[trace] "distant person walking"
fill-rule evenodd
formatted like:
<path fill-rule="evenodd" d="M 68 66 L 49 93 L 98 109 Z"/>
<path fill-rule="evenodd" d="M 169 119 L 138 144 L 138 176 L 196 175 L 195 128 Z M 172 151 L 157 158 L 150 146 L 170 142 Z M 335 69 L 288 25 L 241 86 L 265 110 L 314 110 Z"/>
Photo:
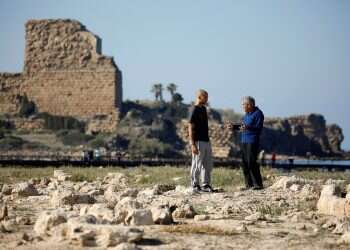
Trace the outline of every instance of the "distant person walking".
<path fill-rule="evenodd" d="M 271 157 L 272 167 L 275 167 L 276 161 L 276 154 L 277 153 L 273 152 Z"/>
<path fill-rule="evenodd" d="M 245 180 L 245 188 L 243 189 L 248 189 L 252 188 L 256 190 L 263 189 L 262 177 L 261 176 L 259 163 L 258 165 L 257 160 L 260 144 L 260 137 L 263 127 L 264 119 L 264 115 L 262 111 L 255 105 L 255 98 L 248 96 L 242 99 L 242 107 L 245 114 L 243 118 L 241 129 L 240 127 L 241 133 L 242 161 L 242 167 Z"/>
<path fill-rule="evenodd" d="M 192 154 L 191 177 L 191 184 L 194 192 L 202 191 L 207 192 L 212 192 L 214 191 L 211 185 L 211 172 L 213 167 L 212 156 L 212 150 L 209 138 L 208 125 L 208 117 L 207 112 L 206 105 L 208 101 L 208 93 L 204 90 L 200 89 L 197 93 L 195 106 L 193 108 L 190 113 L 189 120 L 189 124 L 188 128 Z M 200 186 L 200 175 L 201 177 L 201 182 L 202 186 Z"/>

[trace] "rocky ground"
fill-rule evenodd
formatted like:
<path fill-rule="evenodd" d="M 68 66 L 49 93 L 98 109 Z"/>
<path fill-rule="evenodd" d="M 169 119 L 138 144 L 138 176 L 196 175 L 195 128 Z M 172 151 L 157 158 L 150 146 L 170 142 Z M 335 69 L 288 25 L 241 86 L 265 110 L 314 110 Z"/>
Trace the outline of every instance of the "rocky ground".
<path fill-rule="evenodd" d="M 55 170 L 52 178 L 45 177 L 12 184 L 0 184 L 0 249 L 80 249 L 84 248 L 101 249 L 261 249 L 350 249 L 350 198 L 346 194 L 348 189 L 344 180 L 330 180 L 305 179 L 293 176 L 266 176 L 274 181 L 263 190 L 240 191 L 237 187 L 233 190 L 220 190 L 216 193 L 193 193 L 191 189 L 182 185 L 162 184 L 145 187 L 136 186 L 131 183 L 128 176 L 120 172 L 109 173 L 101 180 L 73 182 L 69 174 L 61 170 Z"/>

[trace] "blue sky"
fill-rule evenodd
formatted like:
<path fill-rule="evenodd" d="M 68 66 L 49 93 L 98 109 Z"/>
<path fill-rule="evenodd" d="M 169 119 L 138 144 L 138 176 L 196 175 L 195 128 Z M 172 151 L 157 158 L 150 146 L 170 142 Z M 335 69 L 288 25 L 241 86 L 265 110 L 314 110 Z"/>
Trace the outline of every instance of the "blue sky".
<path fill-rule="evenodd" d="M 24 24 L 29 19 L 54 18 L 72 18 L 80 21 L 90 30 L 102 38 L 103 53 L 113 57 L 123 73 L 124 97 L 130 99 L 153 99 L 150 89 L 153 83 L 176 83 L 186 102 L 193 100 L 196 89 L 203 88 L 208 90 L 211 106 L 221 108 L 229 107 L 240 111 L 240 98 L 245 95 L 253 95 L 266 116 L 288 116 L 313 112 L 323 114 L 328 123 L 337 123 L 342 127 L 346 138 L 342 147 L 350 150 L 350 115 L 348 109 L 350 105 L 350 0 L 292 0 L 288 1 L 276 0 L 217 0 L 176 1 L 164 0 L 127 0 L 121 1 L 64 0 L 58 1 L 28 0 L 0 0 L 0 72 L 22 72 L 24 55 Z"/>

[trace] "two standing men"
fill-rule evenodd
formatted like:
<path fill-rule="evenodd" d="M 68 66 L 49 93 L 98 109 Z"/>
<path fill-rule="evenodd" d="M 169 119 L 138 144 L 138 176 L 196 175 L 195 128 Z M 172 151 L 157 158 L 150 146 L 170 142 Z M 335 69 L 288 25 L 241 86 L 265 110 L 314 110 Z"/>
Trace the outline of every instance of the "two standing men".
<path fill-rule="evenodd" d="M 205 105 L 208 103 L 208 93 L 204 90 L 199 90 L 197 93 L 196 102 L 190 115 L 189 120 L 189 135 L 191 146 L 192 155 L 191 178 L 191 184 L 194 191 L 214 192 L 211 186 L 211 172 L 213 167 L 212 156 L 212 151 L 209 138 L 208 125 L 208 117 Z M 241 132 L 242 154 L 242 168 L 245 180 L 245 185 L 244 189 L 262 189 L 263 185 L 257 158 L 259 151 L 260 136 L 263 126 L 264 116 L 261 110 L 255 106 L 255 100 L 251 97 L 244 97 L 242 100 L 242 107 L 245 113 L 242 123 L 238 128 Z M 228 127 L 231 129 L 235 126 L 231 123 Z M 202 187 L 201 187 L 199 177 L 201 176 Z"/>

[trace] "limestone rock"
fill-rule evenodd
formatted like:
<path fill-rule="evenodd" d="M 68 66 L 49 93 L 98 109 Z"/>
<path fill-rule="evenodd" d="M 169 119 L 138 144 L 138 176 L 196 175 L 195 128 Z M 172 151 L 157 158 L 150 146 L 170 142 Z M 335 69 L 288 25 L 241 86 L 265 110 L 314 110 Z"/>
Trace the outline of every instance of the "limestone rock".
<path fill-rule="evenodd" d="M 172 212 L 173 218 L 179 219 L 182 218 L 195 218 L 193 217 L 197 214 L 196 213 L 192 205 L 188 204 L 182 204 L 181 206 L 177 207 L 173 213 Z"/>
<path fill-rule="evenodd" d="M 121 191 L 119 186 L 114 184 L 112 184 L 108 186 L 104 194 L 104 197 L 107 202 L 109 207 L 112 208 L 114 208 L 117 203 L 122 199 L 125 197 L 133 197 L 133 198 L 137 197 L 138 191 L 137 189 L 133 188 L 127 188 Z"/>
<path fill-rule="evenodd" d="M 254 222 L 261 220 L 265 220 L 265 216 L 259 212 L 257 212 L 255 213 L 245 217 L 244 219 L 247 221 L 251 221 Z"/>
<path fill-rule="evenodd" d="M 117 204 L 114 209 L 116 222 L 119 223 L 124 223 L 126 218 L 128 215 L 129 211 L 135 210 L 136 209 L 140 209 L 143 207 L 142 204 L 135 199 L 130 197 L 125 197 L 119 202 Z"/>
<path fill-rule="evenodd" d="M 203 215 L 195 215 L 194 217 L 194 221 L 203 221 L 211 219 L 210 218 L 210 216 L 205 214 L 201 214 Z"/>
<path fill-rule="evenodd" d="M 161 224 L 165 225 L 172 224 L 173 222 L 173 220 L 171 212 L 169 207 L 163 206 L 152 207 L 151 209 L 153 221 L 156 224 Z"/>
<path fill-rule="evenodd" d="M 113 210 L 109 209 L 106 204 L 102 203 L 98 203 L 100 204 L 94 204 L 90 207 L 86 209 L 88 210 L 86 212 L 82 212 L 79 214 L 87 214 L 92 215 L 102 224 L 112 223 L 116 220 L 114 218 L 114 214 Z"/>
<path fill-rule="evenodd" d="M 5 204 L 1 206 L 0 209 L 0 221 L 1 221 L 8 218 L 8 208 L 6 204 Z"/>
<path fill-rule="evenodd" d="M 67 220 L 65 214 L 64 214 L 60 211 L 55 210 L 57 211 L 55 211 L 50 212 L 46 211 L 40 214 L 34 226 L 34 231 L 35 231 L 37 235 L 45 235 L 49 233 L 50 229 L 61 224 L 66 222 Z"/>
<path fill-rule="evenodd" d="M 337 242 L 339 244 L 350 244 L 350 232 L 346 232 L 348 233 L 343 234 L 341 237 Z"/>
<path fill-rule="evenodd" d="M 10 195 L 12 192 L 12 187 L 10 185 L 4 184 L 2 188 L 2 191 L 1 191 L 3 195 Z"/>
<path fill-rule="evenodd" d="M 116 172 L 111 172 L 113 173 L 109 173 L 104 177 L 103 182 L 104 183 L 109 184 L 113 184 L 122 188 L 128 187 L 127 186 L 128 179 L 127 176 L 125 174 Z"/>
<path fill-rule="evenodd" d="M 35 196 L 39 195 L 39 193 L 37 189 L 36 189 L 34 185 L 27 182 L 23 182 L 18 184 L 17 184 L 12 191 L 12 194 L 15 194 L 19 196 L 26 197 L 31 196 Z"/>
<path fill-rule="evenodd" d="M 114 250 L 141 250 L 141 248 L 139 248 L 136 244 L 132 243 L 122 243 L 113 248 L 110 249 Z"/>
<path fill-rule="evenodd" d="M 43 177 L 42 179 L 41 177 L 40 184 L 42 186 L 49 186 L 47 185 L 51 182 L 49 178 L 45 177 Z"/>
<path fill-rule="evenodd" d="M 294 176 L 284 176 L 280 178 L 269 188 L 274 189 L 281 189 L 285 190 L 291 188 L 297 191 L 304 185 L 308 183 L 312 183 L 312 181 L 301 178 Z"/>
<path fill-rule="evenodd" d="M 66 189 L 61 189 L 63 190 L 56 190 L 52 195 L 51 200 L 51 204 L 54 206 L 58 207 L 66 205 L 83 204 L 90 204 L 95 203 L 96 200 L 90 195 L 89 194 L 85 194 L 75 193 L 74 191 Z"/>
<path fill-rule="evenodd" d="M 126 242 L 130 243 L 140 241 L 143 235 L 143 231 L 136 228 L 123 226 L 111 225 L 103 225 L 84 223 L 77 222 L 76 220 L 69 220 L 66 225 L 62 230 L 65 232 L 61 233 L 69 240 L 74 244 L 79 245 L 83 247 L 88 246 L 108 247 L 112 247 L 120 244 Z"/>
<path fill-rule="evenodd" d="M 145 225 L 150 225 L 154 224 L 151 210 L 147 209 L 136 209 L 129 212 L 125 220 L 126 222 L 126 224 L 134 226 Z"/>
<path fill-rule="evenodd" d="M 66 173 L 62 170 L 54 170 L 54 178 L 58 180 L 60 182 L 62 182 L 70 180 L 72 176 Z"/>
<path fill-rule="evenodd" d="M 15 223 L 16 225 L 15 220 L 11 219 L 7 220 L 4 220 L 0 222 L 0 231 L 7 233 L 15 232 L 14 231 L 15 225 Z"/>
<path fill-rule="evenodd" d="M 333 184 L 329 185 L 324 185 L 319 199 L 317 203 L 317 208 L 319 213 L 328 215 L 343 216 L 350 216 L 350 200 L 343 198 L 340 197 L 340 189 Z"/>

